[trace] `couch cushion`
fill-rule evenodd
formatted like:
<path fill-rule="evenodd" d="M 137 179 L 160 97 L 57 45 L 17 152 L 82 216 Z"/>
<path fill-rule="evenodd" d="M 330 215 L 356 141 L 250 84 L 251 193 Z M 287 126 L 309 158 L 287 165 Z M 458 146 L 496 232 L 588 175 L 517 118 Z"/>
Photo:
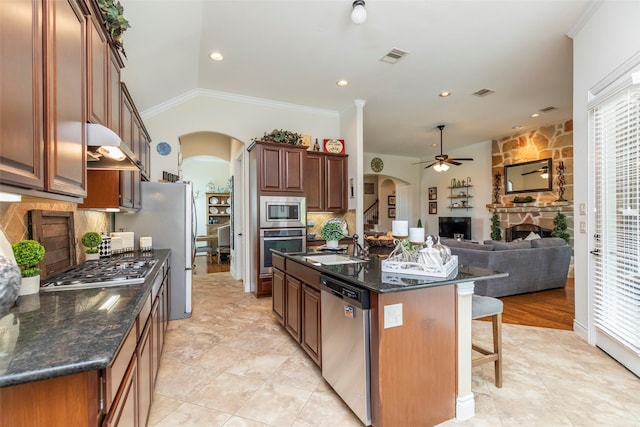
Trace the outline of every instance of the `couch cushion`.
<path fill-rule="evenodd" d="M 534 232 L 530 232 L 524 239 L 525 240 L 536 240 L 541 238 L 542 237 L 538 234 Z"/>
<path fill-rule="evenodd" d="M 493 243 L 494 251 L 498 251 L 518 249 L 528 249 L 532 247 L 532 241 L 526 240 L 516 242 L 502 242 L 496 241 Z"/>
<path fill-rule="evenodd" d="M 455 239 L 441 239 L 441 243 L 446 246 L 451 247 L 468 249 L 489 251 L 493 250 L 493 245 L 488 245 L 468 242 L 466 241 L 459 241 Z"/>
<path fill-rule="evenodd" d="M 564 239 L 556 237 L 547 237 L 549 238 L 544 238 L 531 241 L 531 248 L 539 248 L 550 247 L 563 246 L 567 245 Z"/>

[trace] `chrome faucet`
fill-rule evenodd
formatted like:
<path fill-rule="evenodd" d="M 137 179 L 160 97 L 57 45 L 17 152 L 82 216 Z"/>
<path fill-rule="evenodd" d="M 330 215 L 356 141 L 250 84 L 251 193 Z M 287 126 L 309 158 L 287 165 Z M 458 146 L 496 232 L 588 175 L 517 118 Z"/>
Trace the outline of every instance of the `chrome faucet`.
<path fill-rule="evenodd" d="M 359 258 L 363 260 L 369 260 L 369 251 L 361 246 L 358 241 L 359 237 L 356 233 L 352 236 L 353 242 L 353 256 L 357 258 Z"/>

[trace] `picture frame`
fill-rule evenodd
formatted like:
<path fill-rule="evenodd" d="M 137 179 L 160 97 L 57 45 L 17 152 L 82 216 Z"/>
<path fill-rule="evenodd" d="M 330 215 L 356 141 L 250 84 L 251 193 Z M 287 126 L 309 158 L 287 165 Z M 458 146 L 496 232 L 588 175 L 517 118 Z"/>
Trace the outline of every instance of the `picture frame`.
<path fill-rule="evenodd" d="M 437 202 L 429 202 L 428 210 L 430 215 L 435 214 L 437 214 Z"/>
<path fill-rule="evenodd" d="M 395 207 L 389 208 L 388 209 L 388 218 L 396 218 L 396 211 Z"/>
<path fill-rule="evenodd" d="M 437 200 L 437 187 L 429 187 L 428 190 L 428 199 L 431 200 Z"/>
<path fill-rule="evenodd" d="M 389 195 L 388 198 L 388 205 L 391 206 L 395 206 L 396 204 L 396 199 L 395 195 Z"/>
<path fill-rule="evenodd" d="M 375 194 L 375 188 L 374 183 L 364 183 L 364 194 Z"/>
<path fill-rule="evenodd" d="M 307 150 L 310 151 L 312 150 L 311 137 L 311 135 L 303 134 L 301 136 L 301 145 L 307 147 Z"/>
<path fill-rule="evenodd" d="M 323 142 L 324 152 L 338 154 L 345 154 L 344 139 L 324 139 Z"/>

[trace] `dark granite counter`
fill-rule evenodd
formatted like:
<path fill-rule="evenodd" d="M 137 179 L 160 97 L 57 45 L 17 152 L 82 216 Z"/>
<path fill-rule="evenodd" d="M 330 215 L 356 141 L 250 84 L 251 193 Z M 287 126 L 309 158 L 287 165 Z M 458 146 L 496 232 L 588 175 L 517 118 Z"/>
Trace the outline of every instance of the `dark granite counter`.
<path fill-rule="evenodd" d="M 319 252 L 309 252 L 302 254 L 295 254 L 272 251 L 287 258 L 301 263 L 322 273 L 342 280 L 363 288 L 379 293 L 399 292 L 434 286 L 439 286 L 457 283 L 482 280 L 508 276 L 509 274 L 466 265 L 458 265 L 457 269 L 447 278 L 420 276 L 383 272 L 381 263 L 383 258 L 373 255 L 369 261 L 358 263 L 331 265 L 323 265 L 307 261 L 306 257 L 319 255 Z"/>
<path fill-rule="evenodd" d="M 106 368 L 112 361 L 125 337 L 135 324 L 136 317 L 151 291 L 152 285 L 164 262 L 169 256 L 171 250 L 155 250 L 153 254 L 158 260 L 143 284 L 89 289 L 46 292 L 19 298 L 16 306 L 4 317 L 0 319 L 0 387 L 40 380 L 86 371 Z M 110 296 L 119 296 L 118 302 L 109 310 L 99 308 Z"/>

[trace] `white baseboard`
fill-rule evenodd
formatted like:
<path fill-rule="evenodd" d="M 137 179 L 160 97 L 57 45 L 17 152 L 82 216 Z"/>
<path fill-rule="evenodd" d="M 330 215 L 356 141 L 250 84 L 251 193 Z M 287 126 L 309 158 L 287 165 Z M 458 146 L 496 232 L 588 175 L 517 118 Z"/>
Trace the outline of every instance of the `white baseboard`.
<path fill-rule="evenodd" d="M 469 395 L 463 396 L 458 396 L 456 403 L 456 420 L 463 421 L 472 418 L 475 414 L 475 405 L 474 394 L 470 393 Z"/>

